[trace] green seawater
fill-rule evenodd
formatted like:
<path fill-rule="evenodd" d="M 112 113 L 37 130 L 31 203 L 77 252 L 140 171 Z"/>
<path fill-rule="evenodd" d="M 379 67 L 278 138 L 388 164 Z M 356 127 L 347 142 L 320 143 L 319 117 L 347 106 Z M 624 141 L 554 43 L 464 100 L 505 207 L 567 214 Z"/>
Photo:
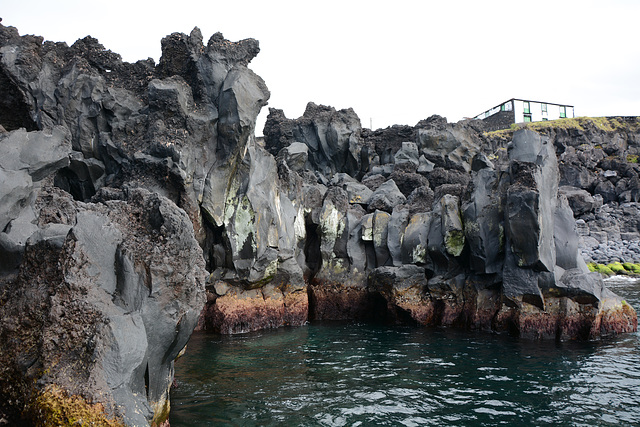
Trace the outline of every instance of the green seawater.
<path fill-rule="evenodd" d="M 230 336 L 195 333 L 189 343 L 187 353 L 175 363 L 176 385 L 171 392 L 171 426 L 379 426 L 518 425 L 617 426 L 640 425 L 640 333 L 627 334 L 594 342 L 536 342 L 499 335 L 438 328 L 404 327 L 354 323 L 312 323 L 306 326 Z M 608 281 L 609 286 L 636 308 L 640 308 L 640 282 L 628 281 Z"/>

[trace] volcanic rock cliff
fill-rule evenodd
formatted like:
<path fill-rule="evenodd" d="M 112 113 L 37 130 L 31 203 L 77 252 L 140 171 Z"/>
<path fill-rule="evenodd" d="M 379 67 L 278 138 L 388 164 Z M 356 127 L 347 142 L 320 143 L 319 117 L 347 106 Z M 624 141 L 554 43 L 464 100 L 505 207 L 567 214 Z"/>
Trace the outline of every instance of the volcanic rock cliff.
<path fill-rule="evenodd" d="M 282 111 L 271 109 L 262 142 L 255 139 L 255 118 L 270 96 L 264 81 L 247 67 L 259 50 L 257 40 L 230 42 L 217 32 L 205 44 L 198 28 L 189 35 L 175 33 L 162 39 L 162 57 L 157 65 L 150 60 L 129 64 L 88 36 L 69 47 L 34 36 L 20 36 L 15 28 L 0 26 L 0 341 L 0 416 L 10 422 L 71 423 L 81 417 L 110 425 L 161 425 L 167 422 L 174 359 L 182 352 L 194 327 L 228 334 L 304 323 L 309 319 L 372 319 L 497 331 L 532 338 L 584 339 L 637 329 L 636 311 L 605 288 L 599 274 L 589 273 L 581 255 L 574 214 L 597 216 L 597 196 L 623 203 L 637 201 L 637 168 L 619 160 L 625 155 L 638 156 L 637 120 L 617 129 L 548 132 L 526 129 L 510 133 L 486 134 L 480 121 L 451 124 L 436 115 L 413 126 L 398 126 L 376 131 L 363 129 L 354 111 L 309 104 L 303 118 L 287 119 Z M 595 138 L 605 154 L 593 166 L 583 160 Z"/>
<path fill-rule="evenodd" d="M 633 156 L 637 149 L 638 119 L 600 119 L 597 127 L 591 119 L 565 123 L 558 130 L 551 125 L 500 132 L 485 132 L 481 121 L 467 121 L 451 124 L 436 115 L 413 126 L 398 126 L 376 131 L 362 129 L 352 109 L 339 111 L 310 104 L 301 119 L 288 120 L 280 110 L 271 110 L 265 128 L 265 146 L 283 159 L 291 158 L 291 152 L 305 152 L 306 164 L 288 168 L 287 176 L 297 169 L 303 177 L 312 169 L 315 176 L 302 184 L 304 194 L 324 193 L 323 203 L 306 203 L 307 243 L 313 242 L 322 262 L 309 265 L 306 271 L 311 319 L 386 318 L 390 320 L 501 331 L 534 338 L 588 338 L 615 331 L 632 330 L 638 326 L 632 309 L 604 287 L 600 277 L 589 272 L 579 250 L 581 241 L 571 207 L 580 215 L 597 215 L 598 178 L 593 178 L 591 187 L 574 187 L 570 168 L 605 177 L 596 165 L 576 159 L 576 145 L 584 157 L 592 145 L 613 141 L 624 146 L 618 157 Z M 328 168 L 323 165 L 338 151 L 351 160 Z M 631 183 L 615 198 L 622 203 L 635 194 Z M 633 162 L 626 169 L 629 182 L 637 178 L 638 167 Z M 602 129 L 602 123 L 619 125 Z M 584 208 L 590 198 L 594 203 Z"/>

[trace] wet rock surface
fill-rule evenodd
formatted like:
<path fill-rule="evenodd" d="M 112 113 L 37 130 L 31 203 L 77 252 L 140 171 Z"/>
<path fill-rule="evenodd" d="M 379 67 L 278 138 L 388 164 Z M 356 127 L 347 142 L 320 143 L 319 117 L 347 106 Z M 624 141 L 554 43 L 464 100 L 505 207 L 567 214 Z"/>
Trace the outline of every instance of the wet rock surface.
<path fill-rule="evenodd" d="M 603 251 L 612 256 L 614 243 L 638 241 L 637 200 L 639 136 L 636 119 L 620 119 L 618 127 L 602 129 L 594 125 L 577 132 L 520 130 L 510 134 L 487 134 L 478 120 L 451 124 L 437 115 L 412 125 L 377 130 L 363 129 L 355 112 L 310 103 L 301 119 L 287 119 L 281 110 L 270 109 L 262 142 L 255 138 L 255 119 L 270 97 L 264 81 L 247 67 L 260 49 L 254 39 L 232 42 L 216 32 L 205 45 L 197 27 L 189 35 L 173 33 L 162 40 L 162 57 L 157 65 L 150 60 L 129 64 L 89 36 L 73 44 L 55 43 L 0 25 L 0 87 L 4 95 L 0 106 L 0 417 L 18 423 L 41 415 L 43 396 L 67 394 L 127 425 L 162 425 L 168 416 L 173 364 L 195 327 L 226 334 L 303 324 L 310 319 L 360 319 L 489 330 L 534 338 L 585 339 L 637 329 L 636 312 L 604 287 L 601 276 L 589 272 L 580 251 L 590 260 Z M 619 257 L 637 253 L 630 242 Z"/>

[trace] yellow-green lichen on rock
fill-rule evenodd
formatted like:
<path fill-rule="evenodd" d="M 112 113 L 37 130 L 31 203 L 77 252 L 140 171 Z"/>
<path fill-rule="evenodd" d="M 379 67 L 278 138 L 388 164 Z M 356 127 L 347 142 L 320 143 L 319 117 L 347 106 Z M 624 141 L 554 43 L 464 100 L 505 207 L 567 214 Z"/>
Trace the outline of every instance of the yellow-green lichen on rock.
<path fill-rule="evenodd" d="M 119 427 L 125 426 L 120 420 L 108 417 L 102 404 L 98 403 L 92 404 L 88 403 L 83 397 L 75 395 L 70 395 L 60 387 L 54 384 L 51 384 L 38 394 L 31 404 L 27 412 L 34 425 L 43 427 L 76 426 Z"/>
<path fill-rule="evenodd" d="M 167 390 L 159 401 L 155 402 L 151 402 L 151 406 L 153 411 L 153 417 L 150 423 L 151 427 L 161 426 L 165 424 L 169 418 L 170 410 L 170 406 L 169 391 Z"/>
<path fill-rule="evenodd" d="M 626 271 L 635 274 L 640 274 L 640 263 L 634 263 L 626 262 L 621 264 L 623 265 L 623 266 Z"/>
<path fill-rule="evenodd" d="M 445 234 L 444 239 L 445 246 L 448 253 L 454 256 L 460 256 L 464 248 L 465 244 L 465 233 L 461 230 L 450 230 Z"/>
<path fill-rule="evenodd" d="M 362 217 L 362 240 L 365 241 L 373 241 L 373 214 L 368 214 Z"/>
<path fill-rule="evenodd" d="M 440 201 L 441 207 L 441 225 L 444 232 L 444 242 L 446 251 L 453 256 L 460 256 L 464 248 L 465 242 L 465 236 L 461 214 L 459 207 L 459 197 L 445 194 Z"/>

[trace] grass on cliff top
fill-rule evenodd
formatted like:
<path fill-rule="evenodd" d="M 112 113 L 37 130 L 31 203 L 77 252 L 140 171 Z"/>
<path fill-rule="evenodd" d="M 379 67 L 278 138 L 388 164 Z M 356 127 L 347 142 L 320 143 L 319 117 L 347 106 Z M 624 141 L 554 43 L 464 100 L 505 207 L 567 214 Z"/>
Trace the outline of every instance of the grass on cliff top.
<path fill-rule="evenodd" d="M 614 117 L 577 117 L 575 118 L 568 118 L 549 121 L 543 121 L 537 122 L 512 124 L 510 128 L 506 129 L 489 132 L 485 132 L 483 136 L 500 138 L 508 137 L 510 138 L 516 130 L 523 129 L 527 129 L 535 131 L 539 133 L 547 133 L 551 130 L 560 129 L 574 129 L 583 131 L 589 127 L 594 127 L 602 131 L 611 132 L 622 130 L 626 130 L 636 132 L 640 130 L 640 118 L 636 118 L 633 122 L 622 121 Z"/>

